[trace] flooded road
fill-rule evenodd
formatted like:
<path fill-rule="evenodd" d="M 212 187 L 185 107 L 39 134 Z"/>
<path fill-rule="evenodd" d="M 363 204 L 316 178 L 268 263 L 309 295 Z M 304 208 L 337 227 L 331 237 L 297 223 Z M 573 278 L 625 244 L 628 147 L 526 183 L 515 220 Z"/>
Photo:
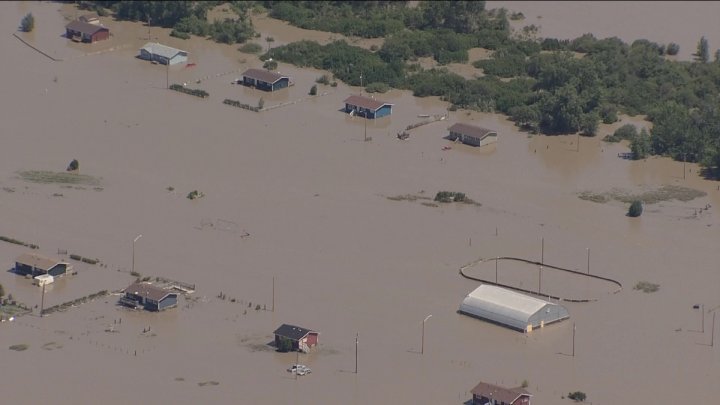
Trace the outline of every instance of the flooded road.
<path fill-rule="evenodd" d="M 64 61 L 55 63 L 9 35 L 0 36 L 0 47 L 5 53 L 0 105 L 0 220 L 3 235 L 38 244 L 43 255 L 58 256 L 58 250 L 100 259 L 105 266 L 75 264 L 79 274 L 59 281 L 44 297 L 51 306 L 105 289 L 118 290 L 130 284 L 133 252 L 136 271 L 144 276 L 168 278 L 198 285 L 197 291 L 172 310 L 158 314 L 127 311 L 114 305 L 119 296 L 110 296 L 43 318 L 33 314 L 0 324 L 3 396 L 11 403 L 124 404 L 133 394 L 151 402 L 202 403 L 386 404 L 393 403 L 461 404 L 479 380 L 516 387 L 527 378 L 535 405 L 554 405 L 570 391 L 584 391 L 595 405 L 641 401 L 650 391 L 668 403 L 710 402 L 720 394 L 719 346 L 710 347 L 709 312 L 703 333 L 697 332 L 701 317 L 692 304 L 703 303 L 707 311 L 720 305 L 717 251 L 720 198 L 717 183 L 697 177 L 697 166 L 656 158 L 636 162 L 618 158 L 628 145 L 604 143 L 596 138 L 529 136 L 500 115 L 460 111 L 449 112 L 449 119 L 415 128 L 407 141 L 397 140 L 396 133 L 430 115 L 447 113 L 447 104 L 435 98 L 418 99 L 397 89 L 376 98 L 393 103 L 393 115 L 370 123 L 340 112 L 344 100 L 359 88 L 319 86 L 319 97 L 308 98 L 309 89 L 323 72 L 280 64 L 279 70 L 297 84 L 274 94 L 229 84 L 236 74 L 263 64 L 255 57 L 203 39 L 178 40 L 153 27 L 151 37 L 189 51 L 194 67 L 152 65 L 135 57 L 147 38 L 147 26 L 107 21 L 114 35 L 106 44 L 74 44 L 61 37 L 69 8 L 53 3 L 1 3 L 0 24 L 11 32 L 25 13 L 34 12 L 38 29 L 25 40 Z M 572 319 L 526 335 L 456 314 L 460 301 L 478 285 L 459 276 L 458 268 L 481 257 L 514 256 L 538 260 L 543 242 L 544 262 L 562 267 L 585 269 L 589 247 L 593 273 L 620 280 L 626 289 L 592 304 L 567 304 Z M 627 218 L 627 205 L 616 201 L 602 204 L 578 199 L 578 193 L 660 186 L 671 184 L 705 191 L 708 195 L 688 202 L 668 201 L 647 206 L 642 218 Z M 314 372 L 297 380 L 285 371 L 297 356 L 266 349 L 274 330 L 284 322 L 320 331 L 320 350 L 300 357 Z M 63 171 L 71 159 L 79 159 L 81 173 L 99 178 L 100 188 L 30 183 L 17 177 L 20 170 Z M 499 131 L 499 143 L 486 149 L 455 144 L 443 138 L 453 122 L 472 122 Z M 409 194 L 432 197 L 440 190 L 461 191 L 482 205 L 422 205 L 427 200 L 395 201 L 387 197 Z M 0 283 L 19 301 L 36 308 L 42 292 L 13 273 L 0 272 Z M 0 261 L 6 270 L 26 248 L 0 242 Z M 256 113 L 222 104 L 225 97 L 254 105 L 261 99 L 273 110 Z M 211 93 L 205 100 L 165 89 L 167 80 Z M 282 40 L 285 24 L 266 20 L 261 34 Z M 28 389 L 27 377 L 41 371 L 54 377 L 43 381 L 43 389 Z M 660 284 L 659 292 L 648 294 L 631 289 L 639 280 Z M 577 327 L 577 356 L 569 357 L 573 322 Z M 420 354 L 422 320 L 433 314 L 425 326 L 424 354 Z M 358 374 L 354 374 L 356 333 L 359 337 Z M 206 194 L 193 202 L 185 197 L 193 189 Z M 6 350 L 12 344 L 28 344 L 27 351 Z M 711 205 L 695 217 L 690 212 Z M 600 135 L 615 128 L 601 126 Z"/>

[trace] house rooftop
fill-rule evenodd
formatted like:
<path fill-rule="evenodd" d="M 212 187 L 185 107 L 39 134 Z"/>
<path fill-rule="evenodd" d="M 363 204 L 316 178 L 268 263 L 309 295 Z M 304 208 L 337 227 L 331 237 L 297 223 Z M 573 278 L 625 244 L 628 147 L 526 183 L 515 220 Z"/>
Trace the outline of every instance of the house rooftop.
<path fill-rule="evenodd" d="M 479 395 L 495 400 L 499 403 L 505 403 L 510 404 L 521 396 L 523 395 L 532 396 L 528 391 L 520 387 L 510 389 L 483 382 L 479 382 L 470 392 L 474 395 Z"/>
<path fill-rule="evenodd" d="M 457 123 L 448 128 L 449 131 L 458 133 L 469 136 L 480 138 L 484 137 L 491 133 L 497 134 L 496 131 L 473 125 L 469 124 L 461 123 Z"/>
<path fill-rule="evenodd" d="M 284 78 L 288 78 L 288 76 L 281 75 L 281 74 L 262 69 L 251 68 L 247 70 L 243 73 L 243 76 L 253 79 L 268 83 L 273 84 L 280 80 Z"/>
<path fill-rule="evenodd" d="M 91 24 L 87 22 L 75 20 L 66 25 L 66 29 L 68 29 L 82 33 L 82 34 L 91 35 L 103 30 L 108 30 L 108 28 L 99 25 Z"/>
<path fill-rule="evenodd" d="M 149 42 L 144 45 L 141 49 L 146 51 L 152 54 L 158 55 L 167 59 L 170 59 L 180 53 L 183 53 L 187 55 L 187 52 L 185 51 L 168 46 L 158 43 L 153 42 Z"/>
<path fill-rule="evenodd" d="M 303 338 L 313 331 L 309 329 L 287 324 L 284 324 L 274 331 L 274 334 L 293 340 L 299 340 Z"/>
<path fill-rule="evenodd" d="M 171 292 L 161 288 L 152 285 L 148 283 L 135 282 L 124 290 L 124 292 L 136 295 L 155 301 L 159 301 L 166 297 L 167 295 L 172 294 Z"/>
<path fill-rule="evenodd" d="M 34 254 L 26 253 L 19 256 L 16 260 L 16 262 L 25 265 L 42 270 L 47 271 L 59 263 L 63 263 L 63 261 L 46 257 L 40 255 Z"/>
<path fill-rule="evenodd" d="M 343 101 L 345 102 L 343 103 L 375 111 L 379 109 L 385 105 L 393 105 L 392 103 L 388 103 L 376 100 L 372 98 L 356 95 L 352 95 Z"/>

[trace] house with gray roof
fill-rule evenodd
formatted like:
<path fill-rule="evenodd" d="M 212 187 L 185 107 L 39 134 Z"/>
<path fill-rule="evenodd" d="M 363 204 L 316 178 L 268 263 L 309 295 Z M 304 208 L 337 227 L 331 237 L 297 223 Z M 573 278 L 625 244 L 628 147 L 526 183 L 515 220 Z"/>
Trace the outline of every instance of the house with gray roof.
<path fill-rule="evenodd" d="M 140 50 L 139 58 L 166 65 L 173 65 L 181 63 L 186 63 L 188 59 L 188 52 L 157 43 L 152 42 L 150 43 L 146 43 Z"/>
<path fill-rule="evenodd" d="M 447 139 L 474 146 L 483 146 L 497 142 L 498 136 L 496 131 L 470 124 L 462 123 L 457 123 L 448 128 L 449 133 Z"/>

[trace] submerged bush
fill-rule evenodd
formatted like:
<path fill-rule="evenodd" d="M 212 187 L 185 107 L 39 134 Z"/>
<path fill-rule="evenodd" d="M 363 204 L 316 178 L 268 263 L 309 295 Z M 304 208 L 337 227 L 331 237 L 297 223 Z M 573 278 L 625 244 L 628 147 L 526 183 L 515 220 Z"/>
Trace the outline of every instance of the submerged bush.
<path fill-rule="evenodd" d="M 638 217 L 642 215 L 643 209 L 642 203 L 640 200 L 636 200 L 631 203 L 631 204 L 627 214 L 630 217 Z"/>

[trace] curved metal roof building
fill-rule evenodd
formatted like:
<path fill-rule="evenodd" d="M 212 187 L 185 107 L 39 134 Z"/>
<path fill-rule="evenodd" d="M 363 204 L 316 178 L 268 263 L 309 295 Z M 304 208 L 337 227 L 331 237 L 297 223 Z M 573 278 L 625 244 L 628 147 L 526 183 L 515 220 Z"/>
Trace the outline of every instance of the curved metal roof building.
<path fill-rule="evenodd" d="M 491 285 L 481 285 L 465 297 L 459 309 L 460 313 L 478 318 L 523 332 L 529 332 L 533 329 L 569 318 L 569 314 L 566 308 L 560 305 L 522 294 L 517 292 Z"/>

